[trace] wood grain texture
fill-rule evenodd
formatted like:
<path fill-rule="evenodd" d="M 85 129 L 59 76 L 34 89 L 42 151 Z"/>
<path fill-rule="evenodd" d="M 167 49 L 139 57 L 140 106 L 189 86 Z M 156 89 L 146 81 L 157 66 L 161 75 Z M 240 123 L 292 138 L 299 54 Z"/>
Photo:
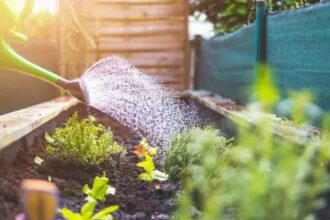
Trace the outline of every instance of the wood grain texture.
<path fill-rule="evenodd" d="M 88 50 L 89 60 L 85 61 L 91 63 L 108 56 L 115 55 L 123 56 L 132 64 L 143 70 L 145 73 L 160 78 L 160 82 L 168 85 L 172 83 L 178 88 L 187 88 L 189 55 L 188 26 L 188 1 L 184 0 L 90 0 L 83 0 L 79 2 L 78 0 L 63 0 L 60 5 L 65 6 L 62 2 L 69 1 L 82 6 L 74 8 L 88 33 L 95 41 L 97 46 Z M 78 69 L 83 68 L 82 64 L 74 63 L 70 64 L 68 60 L 61 65 L 61 69 L 66 72 L 66 76 L 70 75 Z M 75 56 L 85 50 L 78 47 L 74 48 L 67 47 L 67 43 L 60 46 L 65 49 L 67 55 L 65 59 L 69 59 L 67 54 L 75 54 Z M 79 41 L 79 39 L 71 40 L 71 44 Z M 63 42 L 69 42 L 66 38 Z M 65 38 L 65 34 L 60 37 Z M 68 19 L 68 15 L 64 18 Z"/>

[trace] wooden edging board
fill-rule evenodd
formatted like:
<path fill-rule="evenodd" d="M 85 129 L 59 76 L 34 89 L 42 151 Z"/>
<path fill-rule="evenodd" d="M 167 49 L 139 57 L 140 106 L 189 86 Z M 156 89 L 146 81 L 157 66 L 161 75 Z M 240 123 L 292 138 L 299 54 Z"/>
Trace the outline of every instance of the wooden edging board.
<path fill-rule="evenodd" d="M 250 128 L 261 126 L 262 119 L 269 119 L 273 121 L 273 130 L 274 134 L 278 136 L 298 144 L 303 144 L 312 137 L 318 136 L 322 135 L 320 129 L 306 125 L 299 125 L 289 121 L 278 117 L 276 115 L 267 113 L 249 111 L 242 106 L 236 110 L 232 110 L 227 106 L 234 105 L 234 102 L 229 99 L 224 98 L 220 96 L 207 91 L 188 91 L 183 94 L 183 96 L 190 98 L 194 100 L 216 112 L 223 115 L 236 123 L 244 126 Z"/>
<path fill-rule="evenodd" d="M 49 101 L 16 111 L 5 114 L 0 116 L 0 151 L 4 149 L 11 144 L 33 131 L 47 122 L 57 117 L 61 112 L 65 111 L 79 103 L 77 99 L 69 97 L 62 97 Z"/>
<path fill-rule="evenodd" d="M 188 91 L 186 92 L 180 93 L 180 97 L 185 97 L 190 98 L 218 113 L 223 115 L 238 124 L 251 128 L 259 125 L 260 119 L 267 117 L 274 121 L 273 131 L 276 135 L 299 144 L 303 144 L 311 137 L 320 135 L 320 130 L 316 128 L 308 126 L 299 126 L 293 123 L 281 123 L 282 119 L 275 116 L 275 115 L 258 112 L 252 113 L 243 107 L 233 110 L 229 107 L 236 105 L 233 101 L 211 93 L 206 91 Z M 79 102 L 76 98 L 62 97 L 30 107 L 3 115 L 0 116 L 0 151 L 5 150 L 6 147 L 11 145 L 20 139 L 56 117 L 61 113 L 77 105 Z"/>

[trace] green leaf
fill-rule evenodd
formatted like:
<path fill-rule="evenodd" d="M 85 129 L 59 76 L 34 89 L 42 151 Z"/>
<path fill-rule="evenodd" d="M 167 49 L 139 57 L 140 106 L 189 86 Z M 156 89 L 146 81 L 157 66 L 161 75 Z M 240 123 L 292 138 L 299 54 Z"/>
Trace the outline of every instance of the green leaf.
<path fill-rule="evenodd" d="M 152 175 L 151 175 L 147 173 L 141 173 L 138 177 L 138 179 L 143 180 L 148 182 L 152 182 L 154 180 Z"/>
<path fill-rule="evenodd" d="M 84 219 L 90 219 L 92 216 L 94 212 L 97 202 L 94 200 L 93 199 L 89 199 L 89 201 L 82 206 L 81 211 L 81 215 L 82 215 Z"/>
<path fill-rule="evenodd" d="M 109 187 L 108 182 L 109 182 L 109 178 L 105 177 L 105 173 L 102 177 L 96 177 L 93 182 L 93 187 L 91 190 L 88 185 L 84 185 L 82 192 L 87 195 L 90 196 L 96 200 L 98 200 L 104 202 L 106 198 L 107 192 Z"/>
<path fill-rule="evenodd" d="M 110 206 L 96 213 L 92 218 L 92 220 L 108 219 L 112 219 L 112 216 L 109 216 L 109 214 L 114 212 L 118 210 L 119 208 L 119 206 L 117 205 L 113 205 L 115 206 Z"/>
<path fill-rule="evenodd" d="M 154 164 L 153 159 L 151 156 L 147 155 L 145 157 L 145 161 L 138 163 L 137 166 L 140 167 L 144 168 L 144 169 L 148 174 L 152 174 L 155 168 Z"/>
<path fill-rule="evenodd" d="M 72 212 L 71 210 L 67 208 L 64 208 L 59 211 L 66 220 L 83 220 L 82 216 L 80 214 Z"/>

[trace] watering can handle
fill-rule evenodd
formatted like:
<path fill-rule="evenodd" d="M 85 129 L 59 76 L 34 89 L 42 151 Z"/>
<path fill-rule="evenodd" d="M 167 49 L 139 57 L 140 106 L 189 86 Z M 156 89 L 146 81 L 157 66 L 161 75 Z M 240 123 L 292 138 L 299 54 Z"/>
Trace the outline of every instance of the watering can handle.
<path fill-rule="evenodd" d="M 31 13 L 34 7 L 34 0 L 26 0 L 25 2 L 25 6 L 20 15 L 19 16 L 12 7 L 8 4 L 7 0 L 0 0 L 0 10 L 2 14 L 1 16 L 0 16 L 3 23 L 1 25 L 0 30 L 1 34 L 5 36 L 7 39 L 14 40 L 18 42 L 24 43 L 28 40 L 26 36 L 16 31 L 15 29 L 19 24 L 21 22 Z"/>
<path fill-rule="evenodd" d="M 15 31 L 15 27 L 19 24 L 19 22 L 25 19 L 28 14 L 32 12 L 34 4 L 34 0 L 26 0 L 24 8 L 20 16 L 7 4 L 6 0 L 0 0 L 0 43 L 0 69 L 5 69 L 23 73 L 27 74 L 36 78 L 38 78 L 56 86 L 70 91 L 70 93 L 79 99 L 84 101 L 84 96 L 82 90 L 80 86 L 79 81 L 69 81 L 48 70 L 41 67 L 27 60 L 18 54 L 12 49 L 8 43 L 8 39 L 12 39 L 21 42 L 26 42 L 28 37 Z"/>

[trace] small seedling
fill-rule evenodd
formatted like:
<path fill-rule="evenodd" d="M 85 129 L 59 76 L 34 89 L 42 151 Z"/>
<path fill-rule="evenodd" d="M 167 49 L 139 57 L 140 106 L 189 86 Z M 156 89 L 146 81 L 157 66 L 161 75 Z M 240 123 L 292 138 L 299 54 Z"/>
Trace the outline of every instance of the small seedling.
<path fill-rule="evenodd" d="M 93 182 L 93 187 L 91 188 L 86 184 L 83 188 L 82 192 L 86 195 L 86 202 L 81 208 L 80 213 L 76 213 L 67 208 L 60 209 L 60 212 L 66 220 L 112 220 L 113 218 L 111 214 L 119 209 L 119 206 L 115 205 L 107 207 L 104 209 L 94 214 L 95 209 L 98 202 L 105 202 L 106 198 L 106 195 L 115 193 L 115 188 L 111 187 L 108 183 L 109 183 L 109 178 L 105 177 L 105 173 L 100 177 L 96 177 Z"/>
<path fill-rule="evenodd" d="M 145 157 L 145 161 L 140 162 L 136 165 L 139 167 L 143 168 L 145 172 L 140 174 L 138 177 L 138 179 L 150 182 L 155 181 L 153 180 L 165 181 L 168 179 L 168 175 L 167 174 L 156 169 L 155 168 L 154 164 L 153 159 L 150 155 L 146 154 Z"/>
<path fill-rule="evenodd" d="M 134 152 L 137 156 L 141 158 L 146 156 L 145 155 L 147 154 L 153 157 L 154 156 L 156 156 L 158 152 L 158 147 L 151 147 L 148 142 L 146 138 L 143 138 L 138 145 L 135 146 Z"/>
<path fill-rule="evenodd" d="M 106 162 L 110 159 L 110 155 L 122 151 L 123 147 L 116 142 L 113 138 L 110 128 L 107 128 L 100 124 L 95 124 L 95 120 L 89 119 L 85 119 L 81 121 L 78 120 L 78 115 L 76 112 L 61 128 L 57 128 L 54 134 L 45 136 L 47 144 L 46 152 L 51 157 L 69 159 L 79 164 L 84 165 L 88 164 L 93 165 L 97 165 Z"/>

